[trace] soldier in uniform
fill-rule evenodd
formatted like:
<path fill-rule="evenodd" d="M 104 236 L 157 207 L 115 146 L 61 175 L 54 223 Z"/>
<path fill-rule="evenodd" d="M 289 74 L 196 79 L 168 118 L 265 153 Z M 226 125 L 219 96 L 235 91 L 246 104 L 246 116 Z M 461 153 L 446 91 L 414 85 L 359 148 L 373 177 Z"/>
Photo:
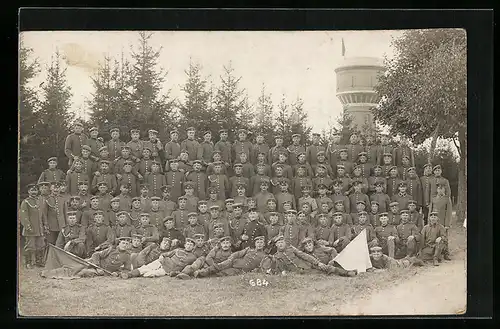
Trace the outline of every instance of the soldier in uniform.
<path fill-rule="evenodd" d="M 91 127 L 89 130 L 90 138 L 87 139 L 87 145 L 90 146 L 91 150 L 90 159 L 94 161 L 98 161 L 99 159 L 99 149 L 104 146 L 104 143 L 99 140 L 98 138 L 99 132 L 97 127 Z"/>
<path fill-rule="evenodd" d="M 362 183 L 359 181 L 354 181 L 353 184 L 353 193 L 349 195 L 350 204 L 350 208 L 351 210 L 356 209 L 356 204 L 360 201 L 364 201 L 365 205 L 370 204 L 370 202 L 369 198 L 366 194 L 362 192 Z"/>
<path fill-rule="evenodd" d="M 327 174 L 327 168 L 323 165 L 319 164 L 321 165 L 318 165 L 316 171 L 316 176 L 312 179 L 313 185 L 314 190 L 318 190 L 320 185 L 325 185 L 325 186 L 328 191 L 331 187 L 333 183 L 333 179 L 329 176 Z"/>
<path fill-rule="evenodd" d="M 394 159 L 394 155 L 393 153 L 394 149 L 390 144 L 389 136 L 386 134 L 381 134 L 381 144 L 378 149 L 377 162 L 377 164 L 382 165 L 384 165 L 384 158 L 386 154 L 390 154 L 391 156 L 391 161 L 395 160 Z M 393 161 L 390 165 L 394 165 Z"/>
<path fill-rule="evenodd" d="M 78 159 L 74 160 L 73 168 L 74 168 L 66 177 L 66 181 L 70 195 L 76 195 L 78 192 L 78 182 L 83 181 L 89 181 L 90 179 L 87 174 L 87 173 L 83 171 L 83 169 L 82 165 L 83 165 L 82 161 L 79 157 Z"/>
<path fill-rule="evenodd" d="M 288 156 L 289 163 L 292 168 L 297 164 L 297 158 L 300 153 L 304 153 L 307 151 L 306 150 L 305 146 L 300 144 L 301 139 L 301 135 L 299 134 L 293 134 L 292 137 L 292 144 L 288 146 L 287 150 L 288 152 L 289 158 Z"/>
<path fill-rule="evenodd" d="M 267 164 L 260 163 L 256 165 L 256 175 L 252 176 L 250 179 L 249 184 L 248 195 L 254 197 L 260 192 L 260 188 L 261 182 L 265 180 L 268 181 L 270 180 L 270 177 L 265 173 Z"/>
<path fill-rule="evenodd" d="M 271 254 L 275 252 L 275 248 L 273 244 L 274 242 L 274 238 L 279 235 L 281 230 L 282 230 L 282 225 L 280 225 L 279 220 L 279 214 L 276 212 L 270 212 L 268 213 L 269 219 L 269 224 L 265 225 L 265 228 L 267 232 L 266 237 L 268 246 L 265 251 Z"/>
<path fill-rule="evenodd" d="M 178 159 L 179 156 L 181 151 L 181 147 L 179 141 L 178 143 L 179 134 L 177 129 L 174 129 L 170 131 L 170 141 L 166 143 L 164 148 L 165 152 L 165 157 L 166 161 L 165 166 L 165 171 L 169 172 L 170 168 L 169 165 L 171 160 L 176 159 Z"/>
<path fill-rule="evenodd" d="M 203 135 L 204 140 L 203 141 L 200 145 L 198 149 L 197 155 L 197 159 L 200 160 L 205 167 L 211 162 L 214 149 L 214 145 L 212 141 L 211 140 L 212 136 L 210 131 L 206 130 Z"/>
<path fill-rule="evenodd" d="M 130 191 L 131 196 L 134 197 L 138 195 L 139 185 L 139 181 L 137 177 L 132 173 L 133 163 L 130 159 L 124 162 L 123 170 L 123 174 L 117 174 L 118 179 L 116 183 L 118 187 L 126 186 L 128 191 Z M 111 178 L 108 182 L 108 184 L 113 184 L 113 180 Z"/>
<path fill-rule="evenodd" d="M 342 190 L 343 186 L 342 184 L 343 184 L 341 180 L 337 179 L 333 182 L 333 193 L 332 193 L 330 198 L 334 204 L 339 201 L 343 203 L 346 214 L 351 212 L 350 205 L 350 201 L 349 197 L 344 194 Z"/>
<path fill-rule="evenodd" d="M 279 158 L 281 153 L 288 154 L 288 150 L 283 146 L 283 137 L 280 135 L 276 135 L 275 138 L 275 146 L 274 146 L 270 148 L 268 157 L 269 161 L 272 166 L 279 161 Z M 280 163 L 284 164 L 283 162 Z"/>
<path fill-rule="evenodd" d="M 46 237 L 47 243 L 55 244 L 58 236 L 62 228 L 66 226 L 64 211 L 64 201 L 58 192 L 56 188 L 51 194 L 44 198 L 42 198 L 42 202 L 40 206 L 40 210 L 42 214 L 42 222 L 46 223 L 48 230 Z"/>
<path fill-rule="evenodd" d="M 442 185 L 444 187 L 446 196 L 451 197 L 451 192 L 450 185 L 448 179 L 444 178 L 442 175 L 442 169 L 440 165 L 435 165 L 437 166 L 434 166 L 432 170 L 433 170 L 434 177 L 430 182 L 430 197 L 431 199 L 437 195 L 437 189 L 438 185 Z"/>
<path fill-rule="evenodd" d="M 67 224 L 67 213 L 70 211 L 75 211 L 76 213 L 77 223 L 81 223 L 82 216 L 83 212 L 80 209 L 80 196 L 76 195 L 77 196 L 72 196 L 70 197 L 68 202 L 64 204 L 63 208 L 63 212 L 65 215 L 65 221 Z"/>
<path fill-rule="evenodd" d="M 314 233 L 314 237 L 318 244 L 325 246 L 328 246 L 330 238 L 331 232 L 331 224 L 330 226 L 328 225 L 329 221 L 328 214 L 322 213 L 317 215 L 318 226 L 315 228 Z"/>
<path fill-rule="evenodd" d="M 94 212 L 93 220 L 93 224 L 87 228 L 86 235 L 86 249 L 89 254 L 92 254 L 92 252 L 102 250 L 113 244 L 115 240 L 114 236 L 114 232 L 112 228 L 104 222 L 105 215 L 102 210 L 98 210 Z"/>
<path fill-rule="evenodd" d="M 372 164 L 370 165 L 374 166 L 378 164 L 377 162 L 378 146 L 374 144 L 374 136 L 369 134 L 365 138 L 365 145 L 364 150 L 367 154 L 367 163 Z"/>
<path fill-rule="evenodd" d="M 121 182 L 123 183 L 119 184 L 120 189 L 120 193 L 117 197 L 119 201 L 119 209 L 122 210 L 126 211 L 130 211 L 132 206 L 132 196 L 131 198 L 129 191 L 131 190 L 131 186 L 130 184 Z"/>
<path fill-rule="evenodd" d="M 175 227 L 182 232 L 187 225 L 188 213 L 191 212 L 186 209 L 187 203 L 187 199 L 185 196 L 181 196 L 179 197 L 178 198 L 178 209 L 173 212 L 172 215 L 174 217 L 175 221 Z"/>
<path fill-rule="evenodd" d="M 217 268 L 209 274 L 205 271 L 199 271 L 197 277 L 202 277 L 210 275 L 221 276 L 226 276 L 237 275 L 254 271 L 260 269 L 262 262 L 267 256 L 264 251 L 265 243 L 265 236 L 258 236 L 254 238 L 254 244 L 250 247 L 248 247 L 240 251 L 235 252 L 229 256 L 229 258 L 219 263 Z"/>
<path fill-rule="evenodd" d="M 348 160 L 348 150 L 345 148 L 339 150 L 339 159 L 337 162 L 337 177 L 335 178 L 340 178 L 345 176 L 350 177 L 350 175 L 353 169 L 354 165 L 354 163 Z M 338 171 L 339 167 L 344 169 L 344 174 L 341 175 Z"/>
<path fill-rule="evenodd" d="M 55 245 L 60 248 L 79 257 L 85 257 L 85 244 L 86 235 L 85 228 L 80 224 L 77 221 L 76 211 L 70 211 L 66 214 L 67 216 L 67 225 L 60 231 L 57 239 Z"/>
<path fill-rule="evenodd" d="M 323 151 L 318 151 L 316 157 L 317 155 L 317 162 L 316 164 L 312 166 L 313 173 L 316 175 L 317 173 L 317 169 L 319 166 L 323 166 L 326 170 L 326 175 L 327 175 L 331 178 L 335 177 L 334 176 L 334 173 L 332 168 L 328 162 L 326 161 L 325 152 Z"/>
<path fill-rule="evenodd" d="M 450 260 L 448 252 L 448 244 L 447 233 L 445 227 L 439 223 L 438 213 L 434 211 L 430 210 L 429 217 L 429 223 L 425 225 L 421 233 L 421 240 L 419 258 L 423 260 L 433 260 L 433 266 L 439 266 L 440 259 Z"/>
<path fill-rule="evenodd" d="M 392 199 L 393 196 L 398 193 L 398 187 L 401 181 L 401 180 L 398 176 L 397 166 L 392 166 L 389 170 L 389 175 L 390 175 L 387 179 L 387 183 L 386 194 Z"/>
<path fill-rule="evenodd" d="M 420 179 L 422 190 L 422 211 L 424 215 L 424 220 L 427 224 L 427 220 L 429 209 L 430 204 L 432 200 L 431 195 L 431 183 L 434 178 L 432 175 L 432 164 L 428 163 L 423 166 L 423 176 L 420 177 Z"/>
<path fill-rule="evenodd" d="M 395 226 L 395 227 L 400 224 L 400 210 L 399 203 L 396 201 L 394 201 L 389 204 L 390 208 L 390 211 L 388 215 L 388 223 L 391 225 Z"/>
<path fill-rule="evenodd" d="M 381 166 L 377 165 L 376 164 L 373 168 L 373 176 L 368 177 L 368 195 L 371 197 L 375 192 L 376 194 L 376 186 L 374 186 L 378 183 L 382 183 L 382 191 L 385 191 L 387 183 L 387 181 L 386 177 L 382 176 L 382 170 Z"/>
<path fill-rule="evenodd" d="M 150 171 L 151 173 L 151 167 L 152 163 L 155 159 L 151 158 L 152 151 L 151 150 L 150 146 L 145 146 L 142 151 L 142 157 L 139 162 L 140 163 L 137 163 L 134 169 L 135 172 L 137 172 L 143 176 L 146 176 Z"/>
<path fill-rule="evenodd" d="M 38 182 L 49 181 L 60 181 L 65 180 L 65 175 L 63 171 L 62 170 L 57 168 L 57 164 L 58 162 L 57 157 L 50 157 L 47 161 L 48 165 L 48 169 L 44 170 L 41 174 L 38 180 Z"/>
<path fill-rule="evenodd" d="M 328 145 L 326 152 L 328 162 L 332 168 L 336 169 L 337 167 L 337 163 L 339 159 L 339 152 L 340 150 L 345 148 L 345 146 L 340 144 L 341 142 L 341 136 L 340 132 L 334 132 L 332 136 L 332 140 L 331 144 Z"/>
<path fill-rule="evenodd" d="M 91 196 L 89 192 L 88 193 L 89 188 L 88 181 L 80 181 L 77 183 L 78 187 L 78 191 L 77 195 L 80 198 L 79 209 L 83 212 L 89 208 L 90 204 L 90 200 Z"/>
<path fill-rule="evenodd" d="M 346 146 L 348 155 L 348 161 L 355 163 L 358 159 L 358 157 L 359 153 L 364 152 L 364 148 L 360 144 L 360 142 L 359 137 L 357 133 L 352 133 L 350 137 L 350 142 L 351 143 Z"/>
<path fill-rule="evenodd" d="M 244 231 L 245 225 L 247 221 L 247 216 L 243 216 L 243 208 L 242 210 L 243 205 L 240 203 L 235 203 L 233 206 L 233 211 L 234 215 L 229 221 L 230 236 L 232 237 L 232 241 L 234 241 L 234 250 L 240 250 L 241 245 L 243 241 L 241 238 Z"/>
<path fill-rule="evenodd" d="M 88 137 L 83 133 L 83 124 L 78 120 L 73 126 L 73 133 L 67 136 L 65 141 L 64 152 L 67 157 L 68 157 L 69 161 L 69 167 L 71 167 L 73 160 L 81 156 L 81 150 L 82 146 L 87 144 Z"/>
<path fill-rule="evenodd" d="M 333 215 L 333 219 L 334 223 L 331 229 L 332 231 L 330 236 L 329 245 L 335 248 L 339 254 L 350 242 L 352 237 L 351 229 L 348 224 L 343 222 L 344 218 L 343 217 L 343 213 L 339 212 L 335 212 Z"/>
<path fill-rule="evenodd" d="M 361 211 L 359 212 L 358 213 L 358 222 L 355 226 L 354 224 L 352 231 L 353 231 L 353 238 L 357 236 L 364 230 L 366 230 L 367 242 L 369 248 L 373 247 L 378 245 L 378 240 L 375 233 L 375 230 L 368 220 L 368 215 L 366 211 Z"/>
<path fill-rule="evenodd" d="M 408 204 L 409 202 L 413 197 L 407 193 L 407 184 L 405 181 L 401 181 L 398 186 L 398 193 L 394 195 L 393 196 L 391 200 L 394 201 L 398 202 L 400 210 L 401 209 L 408 209 Z"/>
<path fill-rule="evenodd" d="M 419 230 L 414 223 L 409 222 L 409 210 L 403 209 L 400 213 L 401 218 L 401 222 L 396 228 L 398 235 L 399 241 L 397 246 L 396 257 L 397 258 L 411 257 L 417 254 L 419 244 L 420 234 Z"/>
<path fill-rule="evenodd" d="M 122 175 L 115 175 L 109 172 L 109 162 L 104 160 L 100 162 L 100 169 L 98 174 L 96 173 L 92 181 L 92 188 L 94 192 L 97 190 L 99 184 L 105 183 L 110 193 L 115 194 L 117 190 L 118 184 L 117 180 L 117 176 L 120 177 L 120 183 L 122 180 Z"/>
<path fill-rule="evenodd" d="M 244 225 L 243 232 L 241 236 L 241 240 L 243 241 L 241 245 L 243 249 L 249 247 L 256 236 L 265 236 L 267 232 L 266 231 L 265 227 L 262 223 L 258 221 L 259 215 L 255 208 L 248 211 L 248 222 Z"/>
<path fill-rule="evenodd" d="M 171 186 L 171 192 L 170 196 L 172 201 L 177 201 L 179 197 L 183 194 L 182 187 L 184 183 L 185 179 L 185 175 L 178 171 L 178 159 L 170 159 L 170 171 L 166 173 L 166 185 Z"/>
<path fill-rule="evenodd" d="M 297 222 L 296 218 L 297 212 L 293 209 L 286 212 L 286 222 L 280 231 L 280 235 L 284 236 L 286 243 L 293 246 L 298 247 L 300 242 L 300 227 Z"/>
<path fill-rule="evenodd" d="M 144 143 L 140 138 L 140 130 L 138 129 L 131 129 L 130 131 L 131 139 L 126 145 L 130 150 L 130 154 L 131 160 L 136 161 L 134 162 L 139 163 L 142 155 L 144 144 Z M 122 156 L 123 154 L 123 146 L 122 148 Z"/>
<path fill-rule="evenodd" d="M 167 238 L 171 240 L 171 249 L 183 247 L 185 241 L 185 237 L 182 233 L 182 231 L 175 228 L 175 220 L 173 216 L 166 216 L 163 221 L 163 229 L 159 232 L 161 239 Z"/>
<path fill-rule="evenodd" d="M 306 161 L 312 166 L 316 165 L 317 163 L 317 153 L 320 151 L 326 152 L 326 148 L 324 146 L 320 145 L 320 134 L 318 133 L 313 133 L 312 136 L 313 141 L 312 139 L 313 144 L 307 147 L 306 150 Z"/>
<path fill-rule="evenodd" d="M 408 204 L 409 216 L 409 222 L 415 224 L 419 230 L 420 231 L 421 231 L 424 225 L 423 218 L 423 214 L 417 211 L 417 202 L 414 200 L 410 200 Z"/>
<path fill-rule="evenodd" d="M 228 136 L 228 132 L 227 129 L 221 129 L 220 128 L 219 133 L 220 138 L 214 146 L 214 151 L 218 151 L 219 152 L 221 157 L 220 161 L 224 163 L 226 167 L 230 167 L 232 163 L 232 147 L 231 143 L 227 140 Z M 207 174 L 208 176 L 208 171 Z"/>
<path fill-rule="evenodd" d="M 119 206 L 120 199 L 117 197 L 115 197 L 110 200 L 110 209 L 106 210 L 108 220 L 111 227 L 113 227 L 117 224 L 117 220 L 118 214 L 120 211 L 120 204 Z"/>
<path fill-rule="evenodd" d="M 361 176 L 367 179 L 371 176 L 373 165 L 367 162 L 368 161 L 367 154 L 367 153 L 363 151 L 358 154 L 358 165 L 361 169 Z"/>
<path fill-rule="evenodd" d="M 121 152 L 121 147 L 125 145 L 125 142 L 121 141 L 120 138 L 120 129 L 117 127 L 113 127 L 115 128 L 110 129 L 111 140 L 109 140 L 106 144 L 109 154 L 110 160 L 112 161 L 120 156 Z"/>
<path fill-rule="evenodd" d="M 196 130 L 194 127 L 188 127 L 186 131 L 187 133 L 187 138 L 181 142 L 181 151 L 187 151 L 189 158 L 188 156 L 189 161 L 192 161 L 197 159 L 198 154 L 198 150 L 200 146 L 200 145 L 197 140 L 196 142 L 195 136 Z"/>
<path fill-rule="evenodd" d="M 243 176 L 243 165 L 240 163 L 235 163 L 233 167 L 235 175 L 229 178 L 230 193 L 230 197 L 233 198 L 238 195 L 237 194 L 237 187 L 238 185 L 242 185 L 249 186 L 249 180 L 248 178 Z"/>
<path fill-rule="evenodd" d="M 250 162 L 254 165 L 256 166 L 259 162 L 259 154 L 263 154 L 263 158 L 260 161 L 264 164 L 269 164 L 269 161 L 270 162 L 268 157 L 270 149 L 269 145 L 265 142 L 264 137 L 263 135 L 259 133 L 256 137 L 256 142 L 253 146 L 251 156 Z"/>
<path fill-rule="evenodd" d="M 416 169 L 415 167 L 411 167 L 407 169 L 408 174 L 407 185 L 407 193 L 413 197 L 413 198 L 417 203 L 417 209 L 421 208 L 423 204 L 423 192 L 420 180 L 416 173 Z"/>
<path fill-rule="evenodd" d="M 450 197 L 444 193 L 447 187 L 447 186 L 443 184 L 439 184 L 441 185 L 437 185 L 437 195 L 433 197 L 431 203 L 430 207 L 430 211 L 438 212 L 439 223 L 444 226 L 447 231 L 450 226 L 452 215 L 452 205 Z"/>
<path fill-rule="evenodd" d="M 153 159 L 154 160 L 160 163 L 160 168 L 162 167 L 161 163 L 162 159 L 163 146 L 161 142 L 158 138 L 158 131 L 153 129 L 149 129 L 151 130 L 148 130 L 148 140 L 143 142 L 143 148 L 149 148 L 151 151 L 151 155 Z"/>
<path fill-rule="evenodd" d="M 401 144 L 393 150 L 394 155 L 395 165 L 399 167 L 403 165 L 403 161 L 402 158 L 406 156 L 408 157 L 410 166 L 415 166 L 414 155 L 414 154 L 413 150 L 409 147 L 407 138 L 401 138 Z"/>
<path fill-rule="evenodd" d="M 382 253 L 382 247 L 378 246 L 370 248 L 370 259 L 372 264 L 372 268 L 367 269 L 367 272 L 373 272 L 387 269 L 406 268 L 412 266 L 424 266 L 423 262 L 419 259 L 415 257 L 405 258 L 397 260 Z"/>
<path fill-rule="evenodd" d="M 226 260 L 232 255 L 231 246 L 232 245 L 230 236 L 227 236 L 220 238 L 216 246 L 213 248 L 211 250 L 206 257 L 202 266 L 194 270 L 193 275 L 195 277 L 202 277 L 209 276 L 214 273 L 219 269 L 219 265 Z"/>
<path fill-rule="evenodd" d="M 304 166 L 306 171 L 306 176 L 310 178 L 314 177 L 313 169 L 312 168 L 310 164 L 306 162 L 306 153 L 304 152 L 300 152 L 297 156 L 297 160 L 295 165 L 292 168 L 294 178 L 297 174 L 297 171 L 300 166 Z"/>
<path fill-rule="evenodd" d="M 409 179 L 408 171 L 412 166 L 411 167 L 409 156 L 406 155 L 402 157 L 402 165 L 398 167 L 398 171 L 400 175 L 400 178 L 405 181 Z"/>
<path fill-rule="evenodd" d="M 151 167 L 151 172 L 147 174 L 144 178 L 145 183 L 148 184 L 149 190 L 149 196 L 161 197 L 161 187 L 168 184 L 165 176 L 160 173 L 160 162 L 156 161 L 153 161 Z"/>
<path fill-rule="evenodd" d="M 229 189 L 229 181 L 226 175 L 225 175 L 221 173 L 222 163 L 220 162 L 216 162 L 218 163 L 214 163 L 214 174 L 208 176 L 208 188 L 212 187 L 216 188 L 218 193 L 218 198 L 216 199 L 224 201 L 226 198 L 227 192 Z"/>
<path fill-rule="evenodd" d="M 130 216 L 128 212 L 126 211 L 119 211 L 117 214 L 117 218 L 116 225 L 113 227 L 115 240 L 115 244 L 119 244 L 119 238 L 126 237 L 132 237 L 132 235 L 135 231 L 135 227 L 131 225 L 130 220 Z"/>
<path fill-rule="evenodd" d="M 119 243 L 117 247 L 110 246 L 103 250 L 94 252 L 90 258 L 89 261 L 107 271 L 111 272 L 114 276 L 118 276 L 118 273 L 126 273 L 132 269 L 130 252 L 131 244 L 131 237 L 124 237 L 119 239 Z M 92 277 L 98 275 L 104 275 L 104 272 L 100 269 L 85 266 L 75 274 L 78 276 L 85 277 Z"/>
<path fill-rule="evenodd" d="M 205 172 L 201 171 L 202 167 L 202 163 L 201 160 L 194 160 L 193 163 L 193 170 L 186 174 L 186 180 L 193 182 L 194 186 L 194 195 L 201 200 L 205 200 L 207 195 L 207 176 Z"/>
<path fill-rule="evenodd" d="M 278 212 L 283 212 L 284 208 L 284 206 L 283 206 L 285 202 L 290 202 L 293 209 L 296 209 L 296 200 L 293 194 L 289 193 L 289 187 L 288 182 L 284 181 L 283 181 L 281 182 L 280 183 L 280 192 L 276 194 L 275 195 L 277 206 Z"/>
<path fill-rule="evenodd" d="M 141 242 L 142 244 L 148 246 L 154 243 L 159 243 L 159 233 L 157 227 L 151 224 L 150 223 L 150 213 L 142 213 L 139 215 L 140 219 L 140 223 L 141 223 L 139 227 L 135 229 L 135 233 L 142 235 Z"/>
<path fill-rule="evenodd" d="M 384 212 L 379 214 L 379 220 L 381 225 L 375 228 L 375 233 L 378 240 L 378 243 L 382 248 L 383 253 L 388 255 L 389 257 L 394 258 L 396 245 L 399 243 L 398 233 L 396 229 L 393 225 L 388 224 L 389 217 L 388 219 L 388 213 Z"/>
<path fill-rule="evenodd" d="M 292 181 L 292 190 L 296 200 L 298 200 L 302 197 L 303 187 L 307 186 L 310 187 L 312 186 L 312 182 L 311 178 L 307 177 L 306 174 L 306 170 L 305 166 L 300 166 L 297 171 L 297 175 Z"/>
<path fill-rule="evenodd" d="M 25 256 L 24 254 L 25 265 L 27 268 L 31 268 L 37 264 L 41 267 L 43 260 L 43 256 L 45 249 L 45 240 L 44 236 L 48 228 L 41 211 L 42 211 L 44 201 L 46 200 L 38 196 L 38 188 L 36 184 L 28 184 L 28 197 L 22 201 L 19 210 L 19 215 L 20 223 L 22 226 L 22 235 L 25 241 L 24 250 Z"/>

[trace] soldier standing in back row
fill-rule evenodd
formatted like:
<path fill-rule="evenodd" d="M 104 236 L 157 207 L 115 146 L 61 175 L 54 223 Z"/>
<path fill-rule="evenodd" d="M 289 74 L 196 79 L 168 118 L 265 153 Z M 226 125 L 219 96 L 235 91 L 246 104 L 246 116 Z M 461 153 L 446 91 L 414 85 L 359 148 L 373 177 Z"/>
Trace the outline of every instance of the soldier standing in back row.
<path fill-rule="evenodd" d="M 119 128 L 115 127 L 115 128 L 110 129 L 111 140 L 108 141 L 106 145 L 108 149 L 109 153 L 109 160 L 113 161 L 115 159 L 119 157 L 121 153 L 121 147 L 125 145 L 125 142 L 121 141 L 120 138 L 120 132 Z"/>
<path fill-rule="evenodd" d="M 188 154 L 188 159 L 189 161 L 193 161 L 197 159 L 198 151 L 200 145 L 197 140 L 196 142 L 195 136 L 196 130 L 194 127 L 191 127 L 187 128 L 187 138 L 181 142 L 181 151 L 185 150 Z"/>
<path fill-rule="evenodd" d="M 165 171 L 169 171 L 170 169 L 169 165 L 170 161 L 174 159 L 178 159 L 179 156 L 181 151 L 181 147 L 178 141 L 179 135 L 178 131 L 177 129 L 173 129 L 170 133 L 170 141 L 165 144 L 165 161 L 166 159 L 165 167 Z"/>
<path fill-rule="evenodd" d="M 211 140 L 212 136 L 210 131 L 206 130 L 203 135 L 204 140 L 200 144 L 197 155 L 197 159 L 202 161 L 202 165 L 206 168 L 211 161 L 213 152 L 214 150 L 214 145 L 212 141 Z"/>
<path fill-rule="evenodd" d="M 306 159 L 308 163 L 312 166 L 316 165 L 317 163 L 317 153 L 321 151 L 325 152 L 326 150 L 325 146 L 320 145 L 320 134 L 318 133 L 313 133 L 312 136 L 312 145 L 308 146 L 306 150 Z"/>
<path fill-rule="evenodd" d="M 333 170 L 336 170 L 339 157 L 340 150 L 345 148 L 345 146 L 340 144 L 341 142 L 341 134 L 338 132 L 334 132 L 332 136 L 332 142 L 328 147 L 326 151 L 328 162 Z"/>
<path fill-rule="evenodd" d="M 260 133 L 256 135 L 256 142 L 253 146 L 251 162 L 253 165 L 257 165 L 258 161 L 258 155 L 261 153 L 265 154 L 264 155 L 264 162 L 265 164 L 269 164 L 269 159 L 268 157 L 270 148 L 268 144 L 266 143 L 265 142 L 264 136 Z"/>
<path fill-rule="evenodd" d="M 247 138 L 248 132 L 244 129 L 239 129 L 238 132 L 238 141 L 235 141 L 232 146 L 232 157 L 233 162 L 239 162 L 240 160 L 240 155 L 241 153 L 245 153 L 247 157 L 245 158 L 250 159 L 251 159 L 250 155 L 251 155 L 253 147 L 253 146 L 250 141 L 247 140 Z"/>
<path fill-rule="evenodd" d="M 348 155 L 348 161 L 355 163 L 357 162 L 359 153 L 363 152 L 364 148 L 360 145 L 359 141 L 359 137 L 357 133 L 353 133 L 350 137 L 350 142 L 351 143 L 346 146 Z"/>
<path fill-rule="evenodd" d="M 90 159 L 93 161 L 98 161 L 99 159 L 99 149 L 104 146 L 104 143 L 102 142 L 98 139 L 99 131 L 97 127 L 93 127 L 89 129 L 90 138 L 87 139 L 87 145 L 90 146 L 91 150 Z"/>
<path fill-rule="evenodd" d="M 227 140 L 228 136 L 228 132 L 227 129 L 222 129 L 220 130 L 219 131 L 220 139 L 214 146 L 214 151 L 216 151 L 220 152 L 221 160 L 225 165 L 228 169 L 231 166 L 232 162 L 232 157 L 231 153 L 232 151 L 232 147 L 231 143 Z"/>
<path fill-rule="evenodd" d="M 64 152 L 69 159 L 69 167 L 71 167 L 74 159 L 81 156 L 81 150 L 82 146 L 87 144 L 88 137 L 83 133 L 83 126 L 81 122 L 77 120 L 73 127 L 73 133 L 67 136 L 64 148 Z"/>

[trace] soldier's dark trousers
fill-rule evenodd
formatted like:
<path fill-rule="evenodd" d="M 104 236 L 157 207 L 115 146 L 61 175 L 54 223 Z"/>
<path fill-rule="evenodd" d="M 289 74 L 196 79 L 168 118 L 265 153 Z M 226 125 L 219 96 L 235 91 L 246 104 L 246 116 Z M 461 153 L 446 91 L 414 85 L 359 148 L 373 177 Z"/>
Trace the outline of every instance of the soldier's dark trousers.
<path fill-rule="evenodd" d="M 49 231 L 49 233 L 46 237 L 47 241 L 47 243 L 49 243 L 53 245 L 55 245 L 57 240 L 58 234 L 59 236 L 59 231 Z"/>
<path fill-rule="evenodd" d="M 424 225 L 427 225 L 428 221 L 429 207 L 425 206 L 422 206 L 422 212 L 424 216 L 423 221 L 424 219 Z"/>
<path fill-rule="evenodd" d="M 421 251 L 421 259 L 424 260 L 436 259 L 440 260 L 442 256 L 447 249 L 447 245 L 446 242 L 441 241 L 441 242 L 430 245 L 425 246 Z"/>
<path fill-rule="evenodd" d="M 194 271 L 201 269 L 205 263 L 205 257 L 199 257 L 199 258 L 195 260 L 192 264 L 186 266 L 181 272 L 182 273 L 189 275 L 191 275 L 195 272 Z"/>
<path fill-rule="evenodd" d="M 326 273 L 329 275 L 334 275 L 345 276 L 345 277 L 349 276 L 347 270 L 329 265 L 327 265 L 327 268 Z"/>

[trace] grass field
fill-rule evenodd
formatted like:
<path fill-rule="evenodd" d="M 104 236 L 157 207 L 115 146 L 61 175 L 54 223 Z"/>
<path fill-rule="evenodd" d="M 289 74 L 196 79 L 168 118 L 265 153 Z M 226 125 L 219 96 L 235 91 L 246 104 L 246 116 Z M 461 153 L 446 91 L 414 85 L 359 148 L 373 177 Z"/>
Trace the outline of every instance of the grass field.
<path fill-rule="evenodd" d="M 272 276 L 252 273 L 241 276 L 190 280 L 186 281 L 168 277 L 154 278 L 140 278 L 125 280 L 113 277 L 101 277 L 89 279 L 63 280 L 43 279 L 38 274 L 39 270 L 20 269 L 18 298 L 19 314 L 23 316 L 287 316 L 310 315 L 337 315 L 344 303 L 368 296 L 373 293 L 393 286 L 427 270 L 427 267 L 372 273 L 362 273 L 355 278 L 333 276 L 313 275 L 298 275 Z M 466 238 L 464 228 L 450 229 L 450 244 L 451 256 L 456 260 L 465 258 Z M 250 285 L 250 279 L 266 279 L 270 285 L 258 287 Z"/>

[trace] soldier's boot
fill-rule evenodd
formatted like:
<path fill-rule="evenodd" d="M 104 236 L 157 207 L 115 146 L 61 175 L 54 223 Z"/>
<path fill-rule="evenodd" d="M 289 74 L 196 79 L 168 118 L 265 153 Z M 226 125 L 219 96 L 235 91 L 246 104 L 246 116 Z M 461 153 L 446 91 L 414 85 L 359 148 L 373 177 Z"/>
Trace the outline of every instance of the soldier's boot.
<path fill-rule="evenodd" d="M 37 250 L 36 253 L 36 266 L 39 267 L 44 267 L 45 259 L 45 251 L 43 250 Z"/>
<path fill-rule="evenodd" d="M 178 271 L 171 271 L 173 272 L 169 272 L 168 275 L 171 277 L 175 277 L 179 274 L 181 273 Z"/>
<path fill-rule="evenodd" d="M 352 277 L 356 276 L 358 273 L 358 271 L 356 270 L 350 270 L 352 271 L 347 271 L 347 276 Z"/>
<path fill-rule="evenodd" d="M 30 252 L 26 252 L 26 254 L 24 256 L 25 267 L 28 269 L 32 269 L 35 264 L 34 265 L 33 252 L 28 251 Z"/>
<path fill-rule="evenodd" d="M 138 269 L 134 269 L 131 271 L 127 272 L 123 272 L 121 273 L 121 277 L 122 279 L 126 279 L 136 277 L 140 277 L 140 273 Z"/>
<path fill-rule="evenodd" d="M 446 249 L 443 253 L 443 259 L 447 261 L 450 261 L 451 259 L 449 253 L 448 249 L 447 251 Z"/>
<path fill-rule="evenodd" d="M 411 260 L 413 266 L 424 266 L 424 262 L 420 259 L 415 257 L 414 256 Z"/>
<path fill-rule="evenodd" d="M 433 259 L 433 265 L 435 266 L 439 266 L 439 262 L 437 258 L 435 256 Z"/>
<path fill-rule="evenodd" d="M 194 277 L 196 278 L 201 277 L 205 277 L 209 275 L 209 269 L 207 268 L 205 269 L 196 270 L 193 274 Z"/>
<path fill-rule="evenodd" d="M 187 280 L 191 279 L 191 276 L 185 273 L 180 273 L 175 277 L 178 279 Z"/>

